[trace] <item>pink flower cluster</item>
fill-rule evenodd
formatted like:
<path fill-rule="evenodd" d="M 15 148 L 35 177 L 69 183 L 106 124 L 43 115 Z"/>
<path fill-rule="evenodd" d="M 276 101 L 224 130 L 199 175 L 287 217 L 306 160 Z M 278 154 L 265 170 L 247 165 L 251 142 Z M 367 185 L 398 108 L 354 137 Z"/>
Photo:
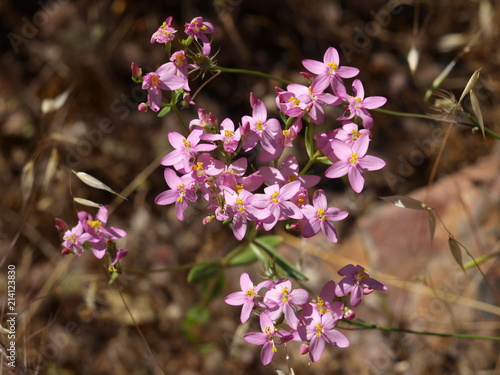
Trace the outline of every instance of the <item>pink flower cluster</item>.
<path fill-rule="evenodd" d="M 250 94 L 251 115 L 243 115 L 237 124 L 227 117 L 220 123 L 215 116 L 199 108 L 198 117 L 189 124 L 189 134 L 185 135 L 173 131 L 168 133 L 168 139 L 173 150 L 163 157 L 161 164 L 166 166 L 165 179 L 169 189 L 157 196 L 156 203 L 160 205 L 175 204 L 178 219 L 183 221 L 186 208 L 199 199 L 207 200 L 209 213 L 203 220 L 204 225 L 215 219 L 223 222 L 231 221 L 234 235 L 239 240 L 244 239 L 250 221 L 257 227 L 269 231 L 280 221 L 285 221 L 305 237 L 311 237 L 322 231 L 330 241 L 337 242 L 337 237 L 334 222 L 344 219 L 349 213 L 329 206 L 323 190 L 314 191 L 310 202 L 308 189 L 320 183 L 320 176 L 306 174 L 310 166 L 301 169 L 295 157 L 291 154 L 281 159 L 287 147 L 291 152 L 296 145 L 296 139 L 305 125 L 311 134 L 318 133 L 310 139 L 309 146 L 316 151 L 315 161 L 322 153 L 330 166 L 325 173 L 325 178 L 339 178 L 347 175 L 353 190 L 360 193 L 365 185 L 364 172 L 381 169 L 386 164 L 383 160 L 367 154 L 373 123 L 369 110 L 383 105 L 387 100 L 382 97 L 365 97 L 362 83 L 356 79 L 352 84 L 352 94 L 348 94 L 343 81 L 358 74 L 358 69 L 339 65 L 339 56 L 335 48 L 329 47 L 322 61 L 304 60 L 302 65 L 311 72 L 302 74 L 310 81 L 306 85 L 295 83 L 289 84 L 286 89 L 276 88 L 276 104 L 285 125 L 276 118 L 270 117 L 263 101 Z M 149 107 L 158 112 L 161 106 L 161 90 L 189 89 L 188 70 L 199 67 L 187 63 L 185 50 L 172 53 L 171 61 L 161 66 L 158 70 L 143 77 L 143 88 L 148 89 Z M 204 55 L 210 53 L 207 35 L 215 32 L 214 26 L 197 16 L 185 29 L 186 33 L 199 42 Z M 313 130 L 325 122 L 324 107 L 345 105 L 345 112 L 337 120 L 342 122 L 336 129 L 319 131 Z M 152 37 L 152 42 L 170 42 L 174 32 L 170 25 L 172 20 L 170 16 Z M 247 154 L 258 152 L 258 165 L 249 165 Z M 136 67 L 134 76 L 142 74 Z"/>
<path fill-rule="evenodd" d="M 147 103 L 141 103 L 138 108 L 141 111 L 146 111 L 149 106 L 156 113 L 162 108 L 163 91 L 172 91 L 180 89 L 184 92 L 184 99 L 192 105 L 189 94 L 190 90 L 188 79 L 188 71 L 201 68 L 196 64 L 189 63 L 188 59 L 195 60 L 196 52 L 189 51 L 189 46 L 194 40 L 198 43 L 202 55 L 206 56 L 210 55 L 211 47 L 208 35 L 217 33 L 214 27 L 210 22 L 204 22 L 202 17 L 195 17 L 190 23 L 186 23 L 184 32 L 189 37 L 184 43 L 185 49 L 177 51 L 170 56 L 170 61 L 162 65 L 154 72 L 147 73 L 143 77 L 142 70 L 133 62 L 131 66 L 133 79 L 137 82 L 142 82 L 142 88 L 148 91 L 148 99 Z M 169 16 L 151 37 L 151 43 L 164 43 L 169 45 L 174 41 L 177 30 L 171 26 L 173 18 Z"/>
<path fill-rule="evenodd" d="M 107 226 L 108 214 L 108 206 L 102 206 L 98 211 L 95 217 L 84 211 L 78 212 L 78 221 L 77 225 L 70 229 L 64 220 L 56 218 L 56 229 L 63 233 L 63 241 L 61 245 L 63 248 L 62 253 L 67 254 L 72 253 L 81 256 L 85 250 L 91 250 L 96 258 L 103 259 L 107 253 L 110 261 L 110 267 L 113 267 L 128 254 L 128 250 L 116 248 L 115 240 L 126 237 L 127 233 L 124 229 Z"/>
<path fill-rule="evenodd" d="M 323 287 L 320 294 L 313 299 L 305 289 L 294 289 L 289 279 L 281 279 L 275 282 L 268 280 L 254 285 L 248 274 L 244 272 L 240 278 L 241 291 L 229 294 L 225 299 L 225 303 L 236 306 L 242 305 L 240 320 L 244 323 L 249 320 L 252 311 L 259 312 L 261 332 L 252 332 L 244 335 L 243 339 L 251 344 L 263 345 L 261 353 L 261 362 L 265 365 L 269 364 L 277 350 L 276 346 L 292 340 L 302 342 L 301 354 L 309 353 L 311 361 L 316 362 L 322 357 L 326 344 L 343 348 L 349 346 L 349 340 L 335 328 L 340 319 L 352 319 L 356 316 L 352 309 L 360 304 L 364 295 L 371 293 L 375 290 L 387 290 L 386 286 L 371 278 L 367 270 L 360 266 L 348 265 L 339 270 L 339 274 L 345 276 L 336 286 L 334 281 L 328 281 Z M 284 320 L 290 329 L 281 329 L 276 328 L 277 323 Z M 258 294 L 263 289 L 265 293 Z M 343 301 L 348 298 L 349 303 Z"/>

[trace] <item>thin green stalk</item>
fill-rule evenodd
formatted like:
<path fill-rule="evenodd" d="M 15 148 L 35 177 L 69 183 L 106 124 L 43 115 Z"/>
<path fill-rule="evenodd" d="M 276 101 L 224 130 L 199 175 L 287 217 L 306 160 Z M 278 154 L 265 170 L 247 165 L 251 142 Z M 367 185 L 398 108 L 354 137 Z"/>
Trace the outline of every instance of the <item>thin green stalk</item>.
<path fill-rule="evenodd" d="M 284 84 L 288 84 L 293 83 L 285 79 L 268 74 L 257 71 L 245 69 L 229 68 L 218 66 L 213 66 L 213 70 L 218 70 L 222 72 L 233 73 L 242 74 L 246 74 L 258 76 L 280 82 Z"/>
<path fill-rule="evenodd" d="M 490 336 L 483 336 L 467 334 L 451 333 L 440 333 L 424 331 L 417 331 L 406 329 L 402 329 L 389 327 L 366 323 L 358 322 L 342 319 L 342 322 L 357 326 L 362 327 L 366 329 L 375 329 L 383 331 L 396 332 L 401 332 L 414 334 L 431 336 L 450 337 L 458 338 L 477 339 L 496 341 L 500 341 L 500 337 Z"/>
<path fill-rule="evenodd" d="M 461 112 L 474 124 L 471 124 L 450 119 L 436 117 L 428 115 L 419 114 L 402 112 L 393 111 L 385 109 L 380 108 L 372 109 L 378 112 L 396 116 L 405 117 L 421 118 L 436 121 L 446 122 L 450 123 L 454 123 L 469 126 L 480 127 L 479 123 L 469 114 L 466 112 Z M 485 127 L 484 129 L 486 133 L 495 138 L 500 140 L 500 135 Z"/>
<path fill-rule="evenodd" d="M 322 154 L 321 151 L 318 150 L 310 159 L 308 162 L 300 172 L 299 175 L 304 175 L 314 163 Z"/>

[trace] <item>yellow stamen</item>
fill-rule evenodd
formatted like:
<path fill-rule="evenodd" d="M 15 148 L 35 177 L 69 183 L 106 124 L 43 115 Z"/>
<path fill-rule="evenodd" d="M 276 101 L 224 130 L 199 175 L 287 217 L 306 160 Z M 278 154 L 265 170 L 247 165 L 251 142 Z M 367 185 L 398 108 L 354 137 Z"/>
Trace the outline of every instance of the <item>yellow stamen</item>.
<path fill-rule="evenodd" d="M 279 192 L 277 191 L 275 191 L 271 196 L 272 199 L 271 200 L 272 203 L 279 203 L 280 201 L 279 197 L 278 199 Z"/>
<path fill-rule="evenodd" d="M 352 165 L 356 165 L 358 162 L 358 153 L 354 153 L 352 154 L 351 155 L 349 161 Z"/>
<path fill-rule="evenodd" d="M 323 208 L 319 208 L 317 212 L 317 216 L 320 220 L 325 221 L 326 219 L 325 210 Z"/>

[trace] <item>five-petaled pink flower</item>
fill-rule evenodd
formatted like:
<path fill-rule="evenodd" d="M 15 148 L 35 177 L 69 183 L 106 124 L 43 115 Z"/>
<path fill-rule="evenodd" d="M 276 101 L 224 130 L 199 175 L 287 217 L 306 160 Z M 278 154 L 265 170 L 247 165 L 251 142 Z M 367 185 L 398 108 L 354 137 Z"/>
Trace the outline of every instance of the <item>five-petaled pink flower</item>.
<path fill-rule="evenodd" d="M 341 66 L 338 52 L 334 47 L 329 47 L 325 53 L 323 58 L 323 62 L 309 59 L 306 59 L 302 61 L 304 67 L 313 73 L 318 75 L 317 78 L 322 83 L 319 85 L 326 87 L 329 82 L 333 89 L 334 87 L 334 81 L 339 81 L 343 78 L 351 78 L 355 76 L 359 73 L 359 69 L 353 67 Z"/>
<path fill-rule="evenodd" d="M 240 132 L 240 128 L 236 129 L 232 120 L 228 118 L 225 118 L 220 125 L 220 134 L 205 133 L 200 137 L 204 140 L 212 142 L 217 141 L 221 141 L 224 151 L 228 153 L 233 153 L 237 149 L 241 137 Z"/>
<path fill-rule="evenodd" d="M 184 170 L 185 174 L 192 168 L 193 162 L 198 152 L 207 152 L 215 149 L 217 146 L 213 144 L 200 144 L 203 129 L 199 128 L 194 128 L 187 138 L 176 132 L 168 132 L 168 139 L 170 143 L 175 149 L 164 156 L 161 160 L 161 164 L 165 166 L 174 166 L 179 171 Z"/>
<path fill-rule="evenodd" d="M 195 37 L 197 40 L 201 41 L 202 47 L 202 53 L 205 55 L 209 55 L 211 50 L 210 42 L 208 39 L 207 34 L 215 34 L 216 30 L 212 23 L 208 22 L 204 22 L 202 17 L 196 17 L 189 23 L 185 23 L 185 32 L 187 35 Z"/>
<path fill-rule="evenodd" d="M 286 331 L 276 329 L 274 323 L 267 312 L 268 311 L 263 311 L 260 315 L 260 324 L 262 332 L 251 332 L 244 335 L 243 339 L 249 343 L 256 345 L 263 345 L 261 353 L 261 361 L 263 365 L 268 365 L 272 360 L 274 355 L 277 350 L 276 345 L 280 345 L 293 339 L 293 335 Z"/>
<path fill-rule="evenodd" d="M 187 174 L 179 177 L 173 169 L 166 168 L 164 172 L 165 180 L 170 189 L 161 193 L 156 197 L 155 202 L 159 205 L 167 205 L 175 203 L 176 214 L 178 219 L 182 222 L 184 219 L 184 211 L 188 206 L 188 202 L 192 202 L 196 201 L 196 195 L 193 189 L 194 180 L 191 175 Z"/>
<path fill-rule="evenodd" d="M 273 320 L 277 320 L 283 313 L 285 320 L 292 329 L 297 329 L 299 318 L 298 306 L 307 303 L 310 297 L 308 292 L 303 289 L 292 289 L 291 281 L 287 279 L 281 279 L 276 282 L 274 288 L 267 291 L 264 299 L 264 303 L 268 308 L 270 316 Z"/>
<path fill-rule="evenodd" d="M 353 95 L 351 96 L 346 93 L 343 85 L 337 85 L 337 89 L 334 89 L 337 95 L 343 99 L 348 101 L 347 109 L 343 116 L 340 117 L 336 120 L 346 120 L 358 117 L 362 120 L 362 124 L 365 129 L 371 129 L 373 126 L 373 119 L 368 110 L 378 108 L 384 105 L 387 101 L 386 97 L 377 96 L 367 97 L 365 98 L 364 88 L 360 80 L 357 79 L 352 82 Z"/>
<path fill-rule="evenodd" d="M 341 211 L 337 208 L 333 207 L 329 208 L 326 196 L 323 190 L 319 189 L 313 194 L 313 205 L 306 204 L 301 208 L 305 217 L 302 221 L 302 233 L 303 237 L 308 238 L 314 236 L 321 230 L 331 242 L 337 242 L 336 230 L 332 221 L 340 221 L 348 216 L 348 211 Z"/>
<path fill-rule="evenodd" d="M 352 147 L 339 140 L 335 139 L 331 141 L 331 146 L 338 161 L 332 160 L 335 163 L 326 170 L 325 175 L 328 178 L 338 178 L 347 174 L 351 187 L 356 193 L 360 193 L 364 186 L 364 170 L 372 171 L 382 169 L 386 163 L 381 159 L 374 156 L 366 155 L 369 143 L 369 134 L 365 133 L 359 137 Z"/>
<path fill-rule="evenodd" d="M 350 343 L 346 336 L 334 329 L 336 321 L 333 315 L 329 313 L 321 314 L 316 310 L 314 309 L 309 317 L 304 318 L 305 323 L 297 329 L 297 336 L 303 341 L 309 341 L 309 354 L 312 361 L 316 362 L 321 359 L 326 343 L 342 348 L 348 347 Z"/>
<path fill-rule="evenodd" d="M 163 64 L 154 72 L 144 75 L 143 79 L 142 88 L 148 90 L 148 102 L 151 109 L 156 112 L 160 110 L 162 98 L 162 94 L 161 90 L 168 90 L 170 91 L 178 89 L 184 86 L 185 80 L 181 77 L 171 74 L 171 70 L 167 64 Z"/>
<path fill-rule="evenodd" d="M 249 318 L 254 306 L 262 306 L 262 304 L 257 297 L 259 297 L 258 293 L 260 289 L 273 287 L 273 282 L 270 280 L 266 280 L 255 286 L 247 273 L 242 273 L 240 277 L 240 283 L 241 291 L 232 293 L 225 297 L 225 302 L 230 305 L 237 306 L 242 305 L 241 316 L 240 314 L 241 323 L 245 323 Z"/>
<path fill-rule="evenodd" d="M 385 285 L 371 278 L 369 272 L 363 267 L 359 265 L 355 266 L 351 264 L 345 266 L 337 272 L 339 275 L 346 276 L 337 284 L 335 291 L 336 295 L 340 297 L 344 296 L 350 293 L 350 301 L 351 307 L 355 307 L 360 304 L 364 295 L 369 294 L 375 290 L 380 290 L 384 291 L 388 289 Z"/>
<path fill-rule="evenodd" d="M 173 17 L 169 16 L 152 36 L 150 42 L 153 43 L 157 42 L 158 43 L 164 43 L 171 42 L 175 37 L 176 30 L 170 26 L 172 21 Z"/>

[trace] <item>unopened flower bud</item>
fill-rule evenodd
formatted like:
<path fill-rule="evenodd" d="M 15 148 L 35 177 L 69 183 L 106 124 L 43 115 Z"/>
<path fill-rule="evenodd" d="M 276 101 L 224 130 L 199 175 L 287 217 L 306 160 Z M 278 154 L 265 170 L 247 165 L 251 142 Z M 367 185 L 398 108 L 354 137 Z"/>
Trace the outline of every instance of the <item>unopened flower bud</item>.
<path fill-rule="evenodd" d="M 143 102 L 144 103 L 140 103 L 138 106 L 138 110 L 142 112 L 146 112 L 148 108 L 148 105 L 147 104 Z"/>
<path fill-rule="evenodd" d="M 132 61 L 131 66 L 132 78 L 135 80 L 140 80 L 142 77 L 142 69 L 139 67 L 133 62 Z"/>
<path fill-rule="evenodd" d="M 313 78 L 312 74 L 311 74 L 307 72 L 300 72 L 301 75 L 305 77 L 308 81 L 308 82 L 312 82 Z"/>
<path fill-rule="evenodd" d="M 55 226 L 58 231 L 65 232 L 68 228 L 67 224 L 64 220 L 57 218 L 55 220 L 56 223 Z"/>
<path fill-rule="evenodd" d="M 212 222 L 215 217 L 213 214 L 211 214 L 207 216 L 202 220 L 203 225 L 206 225 Z"/>
<path fill-rule="evenodd" d="M 344 319 L 351 320 L 353 320 L 354 319 L 356 315 L 355 311 L 346 307 L 345 309 L 344 307 Z"/>
<path fill-rule="evenodd" d="M 71 253 L 71 250 L 67 248 L 63 248 L 61 252 L 61 254 L 66 255 Z"/>
<path fill-rule="evenodd" d="M 302 344 L 300 348 L 300 354 L 303 355 L 309 353 L 309 346 L 306 344 Z"/>

